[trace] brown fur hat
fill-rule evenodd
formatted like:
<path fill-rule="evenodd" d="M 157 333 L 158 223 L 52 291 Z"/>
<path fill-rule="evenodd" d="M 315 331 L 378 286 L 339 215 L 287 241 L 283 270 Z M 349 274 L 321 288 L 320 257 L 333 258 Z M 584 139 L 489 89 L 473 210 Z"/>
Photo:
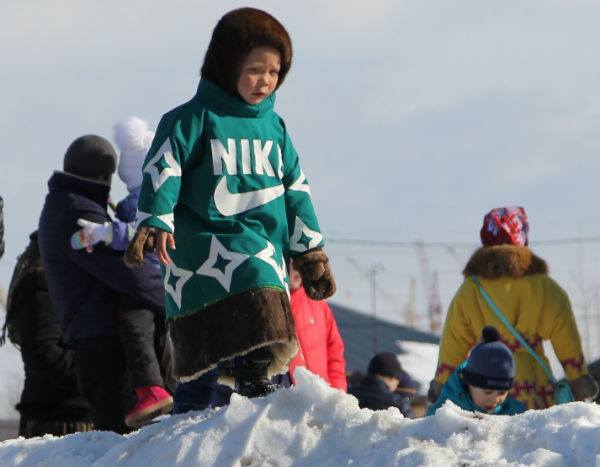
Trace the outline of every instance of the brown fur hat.
<path fill-rule="evenodd" d="M 218 85 L 231 95 L 238 95 L 237 88 L 237 82 L 241 66 L 251 50 L 256 47 L 265 46 L 273 47 L 279 51 L 281 56 L 281 66 L 278 83 L 276 89 L 282 84 L 291 66 L 292 56 L 292 43 L 287 31 L 279 21 L 269 14 L 261 10 L 253 8 L 240 8 L 229 12 L 220 19 L 212 33 L 212 37 L 207 50 L 201 70 L 201 77 Z"/>

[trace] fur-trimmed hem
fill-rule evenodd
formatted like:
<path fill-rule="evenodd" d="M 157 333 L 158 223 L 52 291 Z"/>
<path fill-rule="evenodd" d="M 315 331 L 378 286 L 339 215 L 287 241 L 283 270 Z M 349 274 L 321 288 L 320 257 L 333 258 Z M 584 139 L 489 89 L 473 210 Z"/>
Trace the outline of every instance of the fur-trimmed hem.
<path fill-rule="evenodd" d="M 262 288 L 235 295 L 194 313 L 169 321 L 169 331 L 173 345 L 174 373 L 176 379 L 182 382 L 191 381 L 212 369 L 222 362 L 264 346 L 270 346 L 274 359 L 268 369 L 269 376 L 287 372 L 288 361 L 296 355 L 298 348 L 295 337 L 294 321 L 286 293 L 268 288 Z M 221 382 L 227 383 L 222 377 Z"/>
<path fill-rule="evenodd" d="M 548 274 L 548 268 L 546 262 L 532 253 L 528 247 L 509 245 L 496 245 L 498 246 L 483 247 L 477 250 L 472 256 L 468 262 L 463 272 L 464 277 L 476 275 L 486 279 L 496 279 L 505 276 L 516 278 L 520 278 L 527 275 L 540 274 Z"/>
<path fill-rule="evenodd" d="M 285 342 L 272 342 L 252 348 L 247 351 L 233 355 L 229 358 L 234 358 L 248 353 L 269 344 L 273 357 L 273 361 L 267 369 L 267 374 L 268 378 L 287 372 L 289 361 L 298 353 L 299 347 L 295 338 L 293 341 Z M 180 377 L 176 378 L 181 382 L 189 382 L 201 376 L 211 370 L 217 367 L 217 363 L 209 368 L 200 371 L 190 376 Z M 235 390 L 235 379 L 231 376 L 223 374 L 218 376 L 218 382 Z"/>

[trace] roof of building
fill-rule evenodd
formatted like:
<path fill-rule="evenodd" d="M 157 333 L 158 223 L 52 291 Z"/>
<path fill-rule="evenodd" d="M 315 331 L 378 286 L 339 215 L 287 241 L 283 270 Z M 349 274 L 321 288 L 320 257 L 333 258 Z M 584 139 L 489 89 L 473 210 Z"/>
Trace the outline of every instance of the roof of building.
<path fill-rule="evenodd" d="M 400 343 L 403 341 L 439 344 L 439 336 L 430 333 L 394 323 L 384 319 L 377 319 L 376 326 L 371 315 L 334 303 L 329 302 L 345 345 L 345 352 L 346 366 L 348 370 L 365 372 L 373 354 L 384 351 L 389 351 L 399 354 L 403 353 Z M 376 334 L 376 347 L 374 336 Z"/>

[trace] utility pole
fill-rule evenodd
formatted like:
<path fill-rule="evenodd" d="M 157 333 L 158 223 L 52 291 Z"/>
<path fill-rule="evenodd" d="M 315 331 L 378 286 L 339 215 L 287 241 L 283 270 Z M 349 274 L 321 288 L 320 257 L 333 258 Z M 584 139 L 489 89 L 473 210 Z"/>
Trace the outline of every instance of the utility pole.
<path fill-rule="evenodd" d="M 439 334 L 441 330 L 441 321 L 442 307 L 440 298 L 439 285 L 438 272 L 433 270 L 432 280 L 429 299 L 428 304 L 428 311 L 430 323 L 430 328 L 431 332 L 435 334 Z"/>
<path fill-rule="evenodd" d="M 437 271 L 431 271 L 424 242 L 421 240 L 415 240 L 415 246 L 419 260 L 423 284 L 428 300 L 427 309 L 431 332 L 437 334 L 441 328 L 441 302 L 439 288 L 439 280 Z"/>
<path fill-rule="evenodd" d="M 402 304 L 398 301 L 393 293 L 385 288 L 380 284 L 378 284 L 377 293 L 380 299 L 382 298 L 394 311 L 400 314 L 403 308 Z M 351 257 L 346 257 L 346 261 L 362 276 L 369 281 L 370 286 L 372 281 L 371 276 L 371 271 L 365 267 L 362 266 L 355 258 Z"/>
<path fill-rule="evenodd" d="M 404 318 L 407 325 L 414 328 L 416 325 L 415 321 L 416 307 L 416 281 L 414 277 L 411 277 L 409 283 L 409 289 L 408 300 L 404 312 Z"/>
<path fill-rule="evenodd" d="M 377 307 L 377 275 L 385 270 L 384 266 L 380 263 L 374 263 L 369 271 L 370 276 L 371 280 L 371 290 L 372 320 L 373 354 L 378 353 L 378 330 Z"/>

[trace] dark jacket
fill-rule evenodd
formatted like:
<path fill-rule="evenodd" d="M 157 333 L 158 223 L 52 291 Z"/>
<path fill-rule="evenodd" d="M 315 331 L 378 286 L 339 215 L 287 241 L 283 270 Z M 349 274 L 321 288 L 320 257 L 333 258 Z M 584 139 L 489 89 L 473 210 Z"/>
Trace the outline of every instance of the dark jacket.
<path fill-rule="evenodd" d="M 413 416 L 409 398 L 397 393 L 391 392 L 384 382 L 374 375 L 369 374 L 362 380 L 358 386 L 351 387 L 347 392 L 357 398 L 359 403 L 360 408 L 368 408 L 372 410 L 384 410 L 390 407 L 397 407 L 405 417 L 411 417 Z"/>
<path fill-rule="evenodd" d="M 49 191 L 40 217 L 39 228 L 39 246 L 52 302 L 60 319 L 63 336 L 68 343 L 74 343 L 82 339 L 113 335 L 117 334 L 117 317 L 120 293 L 128 294 L 136 301 L 158 313 L 164 313 L 164 291 L 159 271 L 146 260 L 139 268 L 132 269 L 125 265 L 122 252 L 114 250 L 101 243 L 95 245 L 92 254 L 82 250 L 73 250 L 70 245 L 70 236 L 80 228 L 76 222 L 79 217 L 99 224 L 112 221 L 106 210 L 110 185 L 62 172 L 55 172 L 48 181 Z"/>
<path fill-rule="evenodd" d="M 19 257 L 11 283 L 8 301 L 7 324 L 9 338 L 20 347 L 25 373 L 25 381 L 20 401 L 17 407 L 23 417 L 43 422 L 91 421 L 91 409 L 78 390 L 75 371 L 74 351 L 66 347 L 61 338 L 59 321 L 52 307 L 40 259 L 36 232 L 30 236 L 31 241 L 24 253 Z"/>

